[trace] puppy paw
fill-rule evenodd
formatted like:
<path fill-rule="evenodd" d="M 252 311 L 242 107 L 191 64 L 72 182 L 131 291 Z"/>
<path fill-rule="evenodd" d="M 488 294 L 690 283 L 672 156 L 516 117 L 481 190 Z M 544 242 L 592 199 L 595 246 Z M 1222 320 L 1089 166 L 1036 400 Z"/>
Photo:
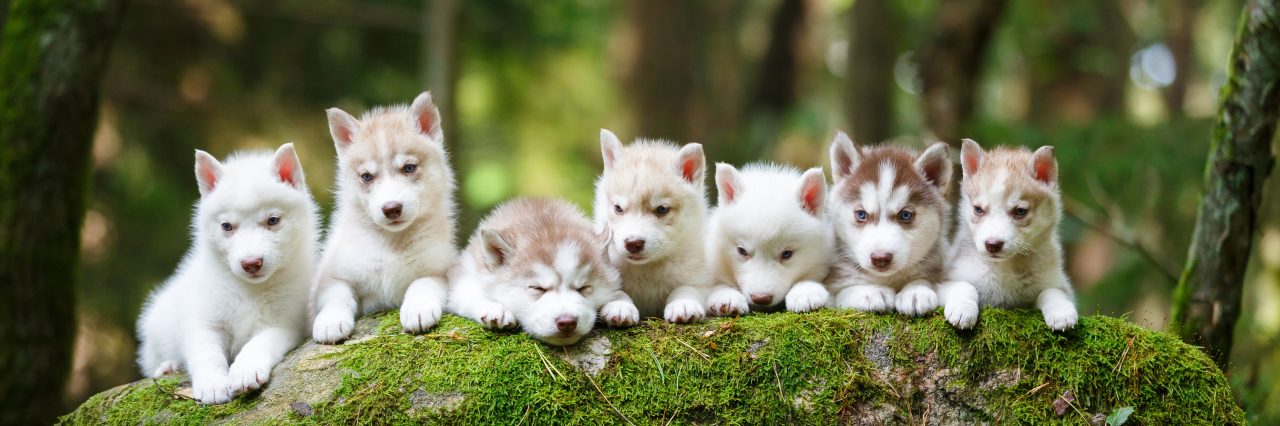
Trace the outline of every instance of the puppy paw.
<path fill-rule="evenodd" d="M 812 284 L 802 284 L 794 287 L 786 294 L 785 301 L 786 309 L 793 312 L 806 312 L 819 309 L 827 306 L 830 300 L 830 295 L 828 291 L 820 285 Z"/>
<path fill-rule="evenodd" d="M 664 319 L 669 322 L 678 323 L 685 323 L 697 321 L 702 319 L 706 310 L 703 306 L 694 301 L 688 300 L 679 300 L 669 303 L 664 310 Z"/>
<path fill-rule="evenodd" d="M 894 291 L 890 288 L 874 285 L 858 285 L 848 288 L 841 292 L 837 302 L 839 307 L 856 309 L 860 311 L 877 313 L 889 311 L 894 305 Z"/>
<path fill-rule="evenodd" d="M 937 301 L 937 294 L 933 289 L 926 285 L 909 285 L 896 295 L 896 308 L 899 313 L 912 316 L 917 316 L 924 315 L 932 311 L 938 306 Z"/>
<path fill-rule="evenodd" d="M 501 305 L 496 303 L 491 303 L 480 309 L 479 322 L 488 329 L 502 330 L 511 329 L 516 327 L 518 323 L 514 316 L 514 314 Z"/>
<path fill-rule="evenodd" d="M 228 377 L 229 385 L 233 395 L 248 393 L 258 389 L 269 380 L 271 367 L 264 362 L 248 359 L 238 359 L 230 366 Z"/>
<path fill-rule="evenodd" d="M 616 300 L 607 303 L 601 308 L 600 313 L 609 327 L 630 327 L 639 324 L 639 314 L 638 309 L 631 301 Z"/>
<path fill-rule="evenodd" d="M 400 310 L 400 319 L 404 333 L 416 334 L 423 333 L 438 323 L 442 313 L 442 308 L 438 303 L 424 302 L 417 303 L 405 303 Z"/>
<path fill-rule="evenodd" d="M 744 315 L 749 312 L 749 307 L 747 299 L 741 292 L 724 290 L 713 292 L 708 299 L 708 310 L 710 315 L 727 317 Z"/>
<path fill-rule="evenodd" d="M 948 300 L 944 307 L 944 316 L 948 322 L 958 329 L 970 329 L 975 325 L 979 314 L 979 308 L 977 304 L 970 300 Z"/>
<path fill-rule="evenodd" d="M 354 317 L 347 313 L 330 309 L 320 311 L 316 317 L 313 326 L 313 337 L 316 342 L 324 344 L 334 344 L 346 339 L 350 334 L 354 328 Z"/>
<path fill-rule="evenodd" d="M 180 370 L 179 366 L 176 362 L 172 361 L 164 361 L 152 373 L 151 377 L 158 377 L 170 374 L 176 373 Z"/>
<path fill-rule="evenodd" d="M 1074 305 L 1064 303 L 1043 307 L 1042 312 L 1046 324 L 1054 331 L 1064 331 L 1074 328 L 1078 320 L 1078 314 Z"/>
<path fill-rule="evenodd" d="M 223 404 L 229 402 L 232 396 L 227 377 L 223 375 L 213 375 L 211 376 L 201 377 L 200 380 L 193 380 L 192 389 L 192 397 L 202 404 Z"/>

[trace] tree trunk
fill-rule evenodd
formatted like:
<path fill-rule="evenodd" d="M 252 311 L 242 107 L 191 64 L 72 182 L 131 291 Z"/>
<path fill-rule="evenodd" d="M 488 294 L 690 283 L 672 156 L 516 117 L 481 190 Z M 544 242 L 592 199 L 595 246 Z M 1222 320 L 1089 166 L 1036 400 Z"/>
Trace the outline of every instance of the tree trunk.
<path fill-rule="evenodd" d="M 854 3 L 850 16 L 851 27 L 846 66 L 846 106 L 850 133 L 854 141 L 861 144 L 875 144 L 889 139 L 893 135 L 894 114 L 893 91 L 896 86 L 893 73 L 898 53 L 895 41 L 895 32 L 900 30 L 893 6 L 889 0 L 859 0 Z"/>
<path fill-rule="evenodd" d="M 779 133 L 787 113 L 795 106 L 801 90 L 802 76 L 806 73 L 810 59 L 808 41 L 810 16 L 813 9 L 813 0 L 781 0 L 770 19 L 770 37 L 768 45 L 755 76 L 751 93 L 753 97 L 742 112 L 744 121 L 749 127 L 734 144 L 733 148 L 716 157 L 733 165 L 764 157 L 766 149 L 777 142 Z"/>
<path fill-rule="evenodd" d="M 1244 275 L 1252 247 L 1263 186 L 1274 164 L 1274 158 L 1270 149 L 1280 111 L 1280 89 L 1275 85 L 1280 78 L 1280 4 L 1275 0 L 1256 0 L 1246 3 L 1230 58 L 1227 81 L 1220 91 L 1220 107 L 1212 137 L 1204 184 L 1205 191 L 1199 211 L 1187 262 L 1175 293 L 1170 327 L 1189 343 L 1203 347 L 1224 370 L 1229 359 L 1235 325 L 1239 314 Z"/>
<path fill-rule="evenodd" d="M 940 2 L 933 24 L 935 30 L 929 41 L 918 53 L 918 68 L 922 86 L 924 112 L 926 125 L 937 138 L 956 146 L 965 134 L 965 127 L 973 114 L 977 86 L 986 51 L 1006 4 L 1005 0 L 953 0 Z"/>
<path fill-rule="evenodd" d="M 636 33 L 636 51 L 634 55 L 634 65 L 626 77 L 627 87 L 637 121 L 638 136 L 672 139 L 685 142 L 694 133 L 691 119 L 700 111 L 697 104 L 699 80 L 707 79 L 698 56 L 707 40 L 705 28 L 708 14 L 704 2 L 676 0 L 630 1 L 627 6 L 628 14 Z"/>
<path fill-rule="evenodd" d="M 92 137 L 97 118 L 100 77 L 124 7 L 121 1 L 18 0 L 6 16 L 15 22 L 5 26 L 5 48 L 0 53 L 0 148 L 0 284 L 0 310 L 0 377 L 0 424 L 48 423 L 61 411 L 62 388 L 69 369 L 75 326 L 74 294 L 79 266 L 80 231 L 87 198 Z"/>
<path fill-rule="evenodd" d="M 445 137 L 445 149 L 450 155 L 453 169 L 457 180 L 461 181 L 465 176 L 466 157 L 464 153 L 467 144 L 460 142 L 463 138 L 456 112 L 456 90 L 458 63 L 459 19 L 463 6 L 459 0 L 429 0 L 423 7 L 422 55 L 422 78 L 425 90 L 430 90 L 434 101 L 440 110 Z M 479 219 L 472 215 L 461 215 L 461 219 L 468 222 L 456 228 L 457 238 L 465 238 L 464 229 L 469 231 Z M 465 203 L 465 196 L 457 200 L 457 203 Z M 462 205 L 465 208 L 474 207 Z"/>

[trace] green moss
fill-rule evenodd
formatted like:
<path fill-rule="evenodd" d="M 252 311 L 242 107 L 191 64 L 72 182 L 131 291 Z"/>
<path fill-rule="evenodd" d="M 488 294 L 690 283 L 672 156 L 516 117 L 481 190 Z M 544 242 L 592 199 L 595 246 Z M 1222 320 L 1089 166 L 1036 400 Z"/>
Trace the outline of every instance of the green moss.
<path fill-rule="evenodd" d="M 1144 424 L 1243 423 L 1243 413 L 1234 403 L 1225 378 L 1208 357 L 1170 335 L 1146 330 L 1116 318 L 1084 317 L 1076 331 L 1063 334 L 1049 332 L 1036 311 L 984 310 L 977 330 L 958 333 L 939 316 L 916 319 L 833 310 L 810 314 L 772 313 L 679 326 L 651 320 L 641 327 L 595 333 L 584 343 L 570 349 L 545 346 L 519 333 L 489 332 L 464 319 L 447 315 L 431 335 L 403 335 L 394 312 L 361 321 L 373 330 L 359 340 L 319 357 L 335 361 L 328 369 L 341 376 L 340 385 L 306 417 L 291 410 L 272 414 L 277 421 L 326 424 L 378 421 L 593 424 L 606 420 L 639 424 L 682 423 L 830 423 L 834 421 L 919 422 L 923 419 L 1039 423 L 1053 420 L 1082 423 L 1088 418 L 1124 406 L 1136 407 L 1132 420 Z M 207 407 L 173 396 L 181 377 L 137 382 L 96 396 L 62 420 L 68 424 L 126 421 L 199 423 L 254 411 L 263 396 L 242 397 L 227 406 Z M 610 351 L 601 369 L 593 377 L 567 360 L 607 341 Z M 1069 390 L 1077 398 L 1064 417 L 1054 415 L 1053 401 Z M 309 343 L 297 352 L 323 349 Z"/>

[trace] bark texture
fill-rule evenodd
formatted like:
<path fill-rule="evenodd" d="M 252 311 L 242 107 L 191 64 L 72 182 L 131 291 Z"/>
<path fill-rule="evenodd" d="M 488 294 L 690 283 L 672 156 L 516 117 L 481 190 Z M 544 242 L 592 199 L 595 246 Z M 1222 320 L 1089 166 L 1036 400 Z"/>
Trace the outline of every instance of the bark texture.
<path fill-rule="evenodd" d="M 933 24 L 934 32 L 925 46 L 920 49 L 918 70 L 922 86 L 923 104 L 926 125 L 937 138 L 958 147 L 960 139 L 964 137 L 965 128 L 975 109 L 975 98 L 982 65 L 986 62 L 985 53 L 1006 5 L 1005 0 L 952 0 L 939 3 Z"/>
<path fill-rule="evenodd" d="M 850 16 L 851 33 L 846 64 L 846 104 L 850 135 L 857 144 L 877 144 L 890 138 L 893 134 L 894 114 L 893 92 L 896 87 L 893 74 L 898 53 L 895 41 L 895 32 L 900 30 L 893 4 L 888 0 L 859 0 L 854 2 Z"/>
<path fill-rule="evenodd" d="M 122 12 L 122 2 L 109 0 L 87 1 L 21 0 L 13 2 L 6 16 L 0 60 L 0 287 L 0 384 L 0 424 L 37 424 L 50 422 L 61 410 L 62 389 L 69 369 L 75 326 L 75 288 L 79 266 L 80 231 L 87 197 L 92 136 L 97 119 L 100 76 Z"/>
<path fill-rule="evenodd" d="M 1170 328 L 1191 344 L 1203 347 L 1218 364 L 1225 369 L 1231 350 L 1235 325 L 1239 315 L 1244 277 L 1252 249 L 1264 184 L 1274 165 L 1271 146 L 1280 112 L 1280 29 L 1280 4 L 1275 0 L 1254 0 L 1245 4 L 1235 42 L 1229 59 L 1228 80 L 1221 90 L 1218 116 L 1213 132 L 1203 185 L 1205 193 L 1199 210 L 1187 262 L 1175 293 Z"/>

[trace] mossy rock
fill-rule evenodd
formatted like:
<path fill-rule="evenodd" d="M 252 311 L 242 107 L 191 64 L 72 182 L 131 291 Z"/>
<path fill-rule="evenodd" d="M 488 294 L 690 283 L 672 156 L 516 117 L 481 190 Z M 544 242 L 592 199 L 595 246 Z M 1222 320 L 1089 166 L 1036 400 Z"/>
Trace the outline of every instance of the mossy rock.
<path fill-rule="evenodd" d="M 337 347 L 309 343 L 294 351 L 276 368 L 266 389 L 220 406 L 202 406 L 189 399 L 189 382 L 182 376 L 142 380 L 100 393 L 60 420 L 65 423 L 319 423 L 417 422 L 505 424 L 692 423 L 760 424 L 903 423 L 1100 423 L 1104 415 L 1124 406 L 1135 408 L 1129 424 L 1239 424 L 1244 418 L 1221 371 L 1202 352 L 1171 335 L 1147 330 L 1120 319 L 1098 316 L 1083 318 L 1072 333 L 1050 333 L 1037 311 L 985 310 L 975 331 L 957 332 L 938 315 L 919 319 L 833 310 L 805 314 L 773 313 L 679 325 L 651 321 L 632 329 L 596 331 L 574 348 L 549 347 L 519 333 L 489 332 L 470 321 L 447 315 L 430 335 L 403 335 L 395 312 L 360 319 L 354 339 Z"/>

